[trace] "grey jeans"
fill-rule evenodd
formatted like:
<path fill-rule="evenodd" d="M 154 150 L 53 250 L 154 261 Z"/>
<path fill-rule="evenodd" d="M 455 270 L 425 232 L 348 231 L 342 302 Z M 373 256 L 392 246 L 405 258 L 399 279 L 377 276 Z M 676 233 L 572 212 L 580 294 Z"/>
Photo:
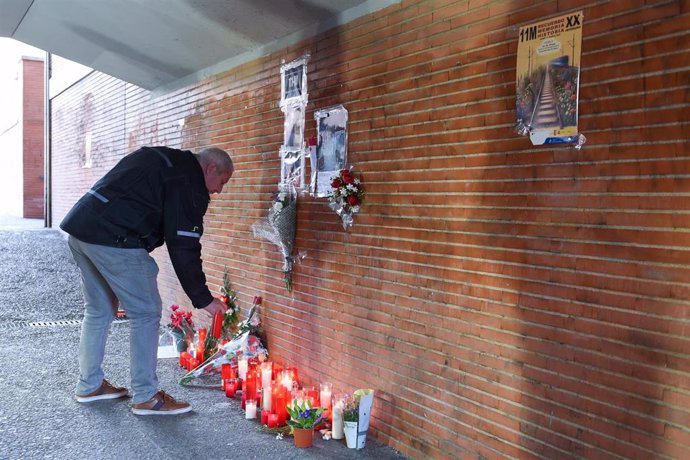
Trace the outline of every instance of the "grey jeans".
<path fill-rule="evenodd" d="M 102 366 L 106 345 L 107 336 L 119 302 L 125 310 L 130 324 L 130 374 L 133 403 L 148 401 L 158 390 L 158 381 L 156 373 L 158 338 L 162 306 L 157 284 L 158 267 L 154 259 L 143 249 L 123 249 L 86 243 L 70 236 L 68 242 L 75 261 L 80 270 L 84 300 L 85 310 L 81 333 L 79 352 L 80 375 L 76 390 L 78 394 L 88 394 L 99 388 L 104 377 Z"/>

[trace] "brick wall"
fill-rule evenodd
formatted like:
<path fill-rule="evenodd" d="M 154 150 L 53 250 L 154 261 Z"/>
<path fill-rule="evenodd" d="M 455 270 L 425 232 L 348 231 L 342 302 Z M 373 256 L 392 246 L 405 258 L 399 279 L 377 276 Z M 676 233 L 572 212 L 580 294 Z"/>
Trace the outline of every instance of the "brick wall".
<path fill-rule="evenodd" d="M 23 143 L 23 218 L 44 218 L 44 212 L 44 65 L 43 61 L 29 58 L 22 58 L 22 123 L 23 131 L 22 135 Z"/>
<path fill-rule="evenodd" d="M 216 291 L 225 265 L 244 308 L 255 294 L 264 296 L 263 321 L 273 359 L 297 365 L 307 382 L 332 381 L 340 391 L 369 386 L 377 391 L 370 435 L 414 458 L 690 458 L 690 265 L 689 212 L 690 6 L 687 1 L 608 2 L 590 1 L 407 1 L 354 21 L 322 35 L 155 100 L 145 91 L 95 72 L 53 100 L 54 210 L 56 225 L 75 200 L 122 155 L 143 144 L 165 144 L 194 149 L 210 143 L 232 150 L 237 171 L 222 195 L 214 199 L 208 213 L 203 256 L 210 283 Z M 251 224 L 265 215 L 279 176 L 278 148 L 282 138 L 282 114 L 278 108 L 280 63 L 310 52 L 307 136 L 314 133 L 313 110 L 341 102 L 349 111 L 349 160 L 362 175 L 368 196 L 353 228 L 346 233 L 323 199 L 300 198 L 297 247 L 308 255 L 294 270 L 294 293 L 288 294 L 282 287 L 279 255 L 271 244 L 252 237 Z M 584 9 L 580 129 L 587 137 L 585 148 L 534 146 L 514 132 L 515 65 L 518 27 L 547 17 Z M 188 304 L 162 250 L 157 251 L 163 302 Z M 82 169 L 84 135 L 91 132 L 92 167 Z"/>

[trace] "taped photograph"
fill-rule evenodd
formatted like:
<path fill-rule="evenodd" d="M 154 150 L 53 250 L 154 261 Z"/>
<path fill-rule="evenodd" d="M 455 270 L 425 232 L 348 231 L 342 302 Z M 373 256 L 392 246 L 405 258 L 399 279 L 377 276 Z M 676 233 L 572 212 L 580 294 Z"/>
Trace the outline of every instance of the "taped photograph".
<path fill-rule="evenodd" d="M 290 104 L 297 105 L 306 105 L 307 101 L 307 62 L 309 55 L 303 57 L 281 66 L 281 107 L 285 107 Z"/>
<path fill-rule="evenodd" d="M 317 131 L 316 168 L 317 175 L 316 182 L 316 195 L 320 197 L 328 196 L 330 189 L 331 178 L 338 175 L 339 170 L 347 168 L 347 129 L 348 111 L 341 105 L 315 111 Z"/>

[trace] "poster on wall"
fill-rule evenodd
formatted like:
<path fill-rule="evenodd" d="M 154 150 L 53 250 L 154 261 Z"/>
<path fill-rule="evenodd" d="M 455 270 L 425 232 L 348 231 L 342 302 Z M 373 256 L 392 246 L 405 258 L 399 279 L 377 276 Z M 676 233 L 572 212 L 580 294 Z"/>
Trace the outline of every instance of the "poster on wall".
<path fill-rule="evenodd" d="M 338 176 L 339 171 L 347 167 L 347 128 L 348 112 L 342 105 L 338 105 L 324 109 L 315 111 L 315 115 L 317 130 L 316 167 L 316 196 L 321 197 L 328 196 L 331 190 L 331 181 L 332 177 Z"/>
<path fill-rule="evenodd" d="M 306 105 L 307 101 L 307 63 L 309 56 L 306 55 L 301 58 L 295 60 L 281 66 L 281 97 L 280 106 L 285 107 L 288 105 Z"/>
<path fill-rule="evenodd" d="M 521 27 L 518 38 L 516 76 L 516 106 L 518 131 L 524 134 L 528 134 L 533 145 L 572 143 L 578 142 L 578 124 L 579 86 L 583 15 L 582 10 Z"/>

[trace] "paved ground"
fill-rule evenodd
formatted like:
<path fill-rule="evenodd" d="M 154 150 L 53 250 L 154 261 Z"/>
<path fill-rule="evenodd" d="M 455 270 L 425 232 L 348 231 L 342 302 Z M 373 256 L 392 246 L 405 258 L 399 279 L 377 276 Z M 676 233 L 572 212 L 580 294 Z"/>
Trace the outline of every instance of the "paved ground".
<path fill-rule="evenodd" d="M 258 423 L 244 419 L 237 400 L 229 400 L 219 390 L 178 386 L 175 382 L 183 374 L 173 359 L 159 360 L 158 374 L 162 386 L 174 396 L 192 403 L 195 410 L 190 414 L 168 417 L 137 417 L 130 412 L 130 401 L 105 401 L 82 405 L 72 399 L 77 376 L 77 351 L 81 314 L 81 298 L 78 273 L 59 231 L 42 228 L 42 221 L 0 217 L 0 374 L 0 459 L 195 459 L 391 459 L 404 457 L 369 438 L 363 451 L 347 449 L 341 441 L 315 439 L 314 448 L 296 449 L 291 438 L 280 439 L 260 431 Z M 118 385 L 128 385 L 128 323 L 114 323 L 108 341 L 108 351 L 104 367 L 109 380 Z"/>

